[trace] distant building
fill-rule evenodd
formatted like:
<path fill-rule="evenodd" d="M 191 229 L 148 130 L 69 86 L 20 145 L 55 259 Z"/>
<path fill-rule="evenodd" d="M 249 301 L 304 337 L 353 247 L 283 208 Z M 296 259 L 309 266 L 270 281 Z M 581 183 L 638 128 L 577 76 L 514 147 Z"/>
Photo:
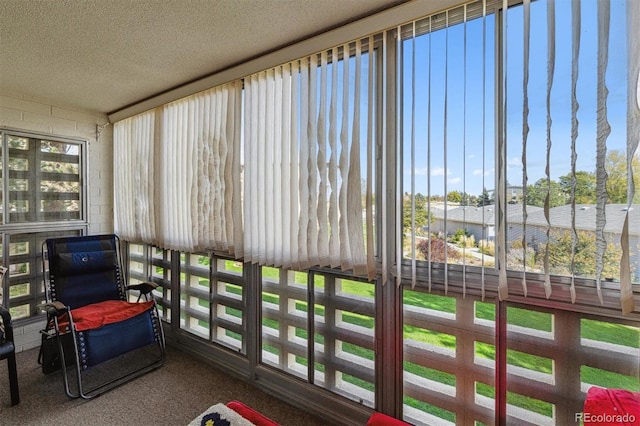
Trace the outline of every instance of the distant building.
<path fill-rule="evenodd" d="M 459 229 L 465 229 L 467 233 L 474 236 L 476 241 L 485 240 L 495 240 L 496 212 L 495 204 L 481 207 L 461 206 L 451 209 L 431 208 L 433 221 L 430 226 L 430 232 L 451 235 Z M 543 208 L 535 206 L 526 206 L 526 228 L 524 225 L 524 206 L 519 204 L 508 204 L 507 209 L 507 241 L 522 240 L 523 232 L 526 232 L 526 241 L 531 244 L 547 241 L 547 222 Z M 619 245 L 625 216 L 627 212 L 627 204 L 608 204 L 605 210 L 606 224 L 604 230 L 607 241 Z M 579 204 L 575 209 L 575 228 L 579 231 L 587 231 L 596 232 L 596 205 Z M 552 230 L 565 230 L 570 231 L 572 227 L 571 205 L 563 205 L 549 209 L 549 220 Z M 640 247 L 640 205 L 636 204 L 630 208 L 629 237 L 629 242 L 632 247 Z M 640 279 L 640 253 L 635 249 L 636 255 L 631 259 L 631 264 L 636 266 L 636 280 Z"/>

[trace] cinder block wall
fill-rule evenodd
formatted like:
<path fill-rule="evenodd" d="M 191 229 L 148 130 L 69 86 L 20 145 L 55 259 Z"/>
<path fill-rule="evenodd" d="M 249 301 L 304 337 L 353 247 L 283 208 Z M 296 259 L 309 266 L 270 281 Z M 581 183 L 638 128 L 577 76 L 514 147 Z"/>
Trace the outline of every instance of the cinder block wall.
<path fill-rule="evenodd" d="M 94 112 L 82 111 L 68 105 L 55 105 L 44 99 L 38 99 L 18 93 L 0 91 L 0 127 L 55 136 L 87 140 L 88 216 L 88 233 L 93 234 L 113 232 L 113 134 L 111 125 L 104 126 L 109 122 L 106 115 Z M 34 323 L 21 327 L 15 327 L 17 351 L 25 350 L 39 346 L 40 341 L 39 330 L 43 328 L 43 324 Z"/>

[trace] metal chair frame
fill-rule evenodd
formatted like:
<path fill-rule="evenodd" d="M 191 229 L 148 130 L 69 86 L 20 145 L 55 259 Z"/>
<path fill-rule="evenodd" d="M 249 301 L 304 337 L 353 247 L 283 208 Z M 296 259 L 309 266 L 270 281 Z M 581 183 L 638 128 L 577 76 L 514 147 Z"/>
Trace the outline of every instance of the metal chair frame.
<path fill-rule="evenodd" d="M 76 238 L 113 238 L 116 251 L 118 284 L 122 301 L 128 301 L 128 294 L 131 290 L 139 291 L 138 302 L 143 295 L 146 301 L 153 300 L 152 320 L 154 328 L 157 327 L 157 338 L 155 342 L 159 351 L 158 358 L 153 360 L 139 369 L 120 375 L 113 379 L 86 390 L 83 381 L 84 369 L 80 362 L 78 354 L 81 346 L 73 317 L 73 309 L 69 306 L 65 306 L 64 301 L 56 299 L 55 279 L 51 279 L 48 268 L 50 260 L 47 245 L 57 240 L 69 240 L 73 238 L 46 240 L 43 244 L 43 274 L 47 297 L 47 302 L 43 307 L 47 314 L 47 329 L 42 331 L 57 340 L 57 345 L 60 355 L 60 364 L 62 369 L 65 392 L 70 398 L 77 398 L 90 399 L 155 369 L 163 365 L 166 357 L 165 341 L 161 318 L 158 312 L 157 304 L 151 291 L 158 286 L 150 282 L 133 285 L 126 285 L 124 277 L 120 252 L 120 239 L 115 235 L 78 237 Z M 73 346 L 73 354 L 68 354 L 63 344 L 62 336 L 67 333 L 71 333 Z M 63 314 L 68 322 L 68 331 L 63 333 L 60 329 L 60 318 Z M 75 372 L 77 392 L 72 391 L 70 377 L 71 371 Z M 89 368 L 99 367 L 101 363 Z M 141 348 L 134 348 L 131 352 Z M 73 367 L 70 372 L 71 363 Z M 72 355 L 71 359 L 67 358 Z"/>

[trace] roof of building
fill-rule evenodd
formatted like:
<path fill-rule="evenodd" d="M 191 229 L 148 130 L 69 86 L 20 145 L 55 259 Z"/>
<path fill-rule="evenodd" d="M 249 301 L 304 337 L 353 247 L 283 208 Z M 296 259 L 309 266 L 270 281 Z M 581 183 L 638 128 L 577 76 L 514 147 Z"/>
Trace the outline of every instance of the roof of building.
<path fill-rule="evenodd" d="M 640 234 L 640 205 L 634 203 L 629 210 L 627 204 L 607 204 L 605 210 L 605 232 L 621 233 L 625 218 L 629 212 L 629 233 L 636 235 Z M 473 224 L 493 225 L 496 221 L 496 205 L 490 205 L 481 207 L 467 206 L 462 206 L 446 210 L 447 221 L 462 222 Z M 596 231 L 596 205 L 578 204 L 575 208 L 575 229 Z M 552 227 L 570 229 L 572 225 L 572 206 L 568 204 L 549 209 L 549 221 Z M 547 221 L 543 208 L 535 206 L 526 206 L 526 225 L 546 227 Z M 507 209 L 507 223 L 523 223 L 525 206 L 518 204 L 508 204 Z M 433 208 L 432 211 L 435 219 L 445 219 L 445 209 Z"/>

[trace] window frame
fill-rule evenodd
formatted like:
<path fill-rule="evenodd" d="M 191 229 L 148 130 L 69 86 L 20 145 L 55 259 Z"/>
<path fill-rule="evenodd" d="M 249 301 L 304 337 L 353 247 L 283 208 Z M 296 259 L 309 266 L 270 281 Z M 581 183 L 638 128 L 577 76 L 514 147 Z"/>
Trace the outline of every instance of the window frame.
<path fill-rule="evenodd" d="M 88 233 L 88 200 L 87 169 L 88 141 L 80 138 L 64 137 L 0 127 L 0 148 L 2 155 L 1 196 L 1 205 L 3 213 L 9 211 L 9 180 L 6 176 L 9 169 L 9 159 L 8 138 L 12 136 L 27 138 L 36 145 L 28 149 L 37 151 L 32 155 L 37 159 L 41 158 L 39 141 L 44 141 L 77 145 L 78 151 L 79 219 L 67 219 L 43 220 L 43 216 L 31 211 L 25 215 L 35 220 L 10 222 L 7 215 L 3 214 L 0 223 L 0 260 L 10 268 L 2 284 L 2 306 L 9 309 L 28 305 L 29 312 L 24 315 L 14 315 L 16 324 L 26 324 L 40 320 L 39 304 L 44 302 L 46 294 L 41 268 L 42 247 L 35 243 L 50 235 L 84 235 Z M 39 186 L 39 181 L 44 180 L 39 165 L 26 173 L 29 184 Z M 27 242 L 28 251 L 24 253 L 11 254 L 12 240 Z M 11 297 L 10 290 L 14 285 L 28 286 L 28 294 Z M 28 190 L 30 202 L 41 200 L 40 191 L 32 191 L 31 186 Z M 25 273 L 11 268 L 13 259 L 20 262 L 21 268 L 26 268 Z"/>

